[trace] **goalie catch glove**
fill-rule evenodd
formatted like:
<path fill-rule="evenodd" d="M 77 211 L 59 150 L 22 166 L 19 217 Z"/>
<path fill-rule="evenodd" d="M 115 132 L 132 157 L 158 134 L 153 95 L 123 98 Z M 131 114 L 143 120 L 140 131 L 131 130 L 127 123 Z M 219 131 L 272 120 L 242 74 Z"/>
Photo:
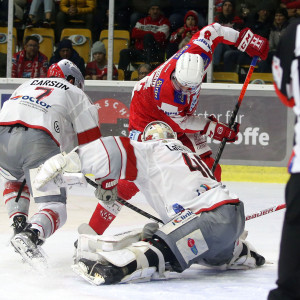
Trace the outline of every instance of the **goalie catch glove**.
<path fill-rule="evenodd" d="M 240 123 L 235 122 L 233 128 L 231 128 L 226 124 L 219 122 L 218 121 L 213 115 L 212 115 L 207 118 L 211 120 L 208 124 L 207 130 L 206 131 L 206 135 L 216 140 L 221 141 L 225 138 L 226 138 L 229 143 L 235 142 L 238 138 L 237 133 L 238 135 Z"/>
<path fill-rule="evenodd" d="M 252 56 L 257 56 L 264 60 L 267 58 L 269 50 L 269 43 L 267 39 L 258 35 L 253 33 L 249 28 L 244 28 L 239 34 L 239 36 L 235 44 L 235 48 L 236 46 L 239 51 L 246 52 L 249 56 L 254 57 Z"/>
<path fill-rule="evenodd" d="M 81 163 L 78 154 L 74 151 L 78 148 L 76 148 L 67 154 L 64 152 L 56 155 L 45 161 L 45 163 L 40 166 L 38 170 L 35 178 L 33 184 L 36 189 L 40 189 L 51 180 L 59 174 L 61 174 L 65 172 L 70 173 L 74 173 L 81 172 Z"/>
<path fill-rule="evenodd" d="M 108 179 L 97 179 L 95 180 L 98 185 L 98 186 L 95 192 L 95 196 L 100 200 L 104 202 L 106 203 L 104 204 L 111 204 L 117 200 L 118 198 L 118 193 L 117 188 L 118 180 Z"/>

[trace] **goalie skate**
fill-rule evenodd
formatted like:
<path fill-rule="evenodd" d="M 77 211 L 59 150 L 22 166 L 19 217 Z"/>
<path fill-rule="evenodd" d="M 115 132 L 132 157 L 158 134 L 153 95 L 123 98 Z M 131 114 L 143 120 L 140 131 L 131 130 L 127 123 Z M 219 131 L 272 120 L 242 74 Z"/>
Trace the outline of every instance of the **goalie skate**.
<path fill-rule="evenodd" d="M 39 241 L 37 236 L 34 236 L 34 234 L 32 230 L 28 231 L 24 231 L 14 236 L 11 241 L 11 244 L 15 250 L 15 251 L 21 255 L 23 260 L 30 265 L 33 269 L 37 270 L 41 270 L 47 267 L 46 255 L 45 254 L 40 246 L 38 245 Z"/>

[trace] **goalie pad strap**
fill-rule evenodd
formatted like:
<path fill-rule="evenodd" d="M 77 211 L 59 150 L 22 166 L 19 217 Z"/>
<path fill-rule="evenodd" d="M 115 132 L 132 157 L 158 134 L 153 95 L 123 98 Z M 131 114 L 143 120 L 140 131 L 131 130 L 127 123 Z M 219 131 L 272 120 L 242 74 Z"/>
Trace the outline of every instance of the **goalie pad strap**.
<path fill-rule="evenodd" d="M 139 242 L 131 244 L 133 245 L 126 248 L 131 251 L 135 254 L 137 263 L 137 269 L 149 268 L 149 262 L 145 254 L 145 253 L 150 247 L 149 243 L 141 241 Z"/>
<path fill-rule="evenodd" d="M 157 248 L 150 244 L 149 243 L 149 248 L 157 255 L 158 259 L 158 272 L 160 276 L 163 276 L 163 274 L 165 271 L 165 260 L 163 255 L 161 251 Z"/>

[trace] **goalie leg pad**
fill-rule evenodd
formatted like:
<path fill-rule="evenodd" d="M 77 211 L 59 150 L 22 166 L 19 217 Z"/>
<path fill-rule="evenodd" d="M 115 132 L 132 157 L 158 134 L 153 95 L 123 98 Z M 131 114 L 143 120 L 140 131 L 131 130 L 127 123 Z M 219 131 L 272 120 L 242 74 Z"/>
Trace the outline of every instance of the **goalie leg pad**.
<path fill-rule="evenodd" d="M 78 240 L 77 248 L 75 252 L 75 262 L 78 262 L 81 258 L 92 259 L 99 259 L 97 252 L 100 251 L 112 251 L 124 249 L 126 247 L 131 245 L 131 244 L 140 240 L 141 230 L 135 230 L 111 236 L 105 236 L 97 235 L 93 230 L 88 224 L 82 224 L 79 228 L 81 233 Z M 84 231 L 85 233 L 82 232 L 83 227 L 85 228 Z"/>
<path fill-rule="evenodd" d="M 183 271 L 194 263 L 198 263 L 204 260 L 206 264 L 215 266 L 224 264 L 231 260 L 234 247 L 234 243 L 243 232 L 245 219 L 243 206 L 242 202 L 236 205 L 224 205 L 208 212 L 204 212 L 199 215 L 195 215 L 191 211 L 186 210 L 179 214 L 172 220 L 157 231 L 154 236 L 158 237 L 166 243 L 175 256 Z"/>

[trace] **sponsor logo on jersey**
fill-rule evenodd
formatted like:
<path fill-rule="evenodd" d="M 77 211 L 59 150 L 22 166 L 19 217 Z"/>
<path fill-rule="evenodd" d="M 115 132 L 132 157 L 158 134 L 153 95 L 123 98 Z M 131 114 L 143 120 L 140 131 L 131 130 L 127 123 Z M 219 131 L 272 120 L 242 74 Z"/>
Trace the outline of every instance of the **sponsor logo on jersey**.
<path fill-rule="evenodd" d="M 180 105 L 185 105 L 187 100 L 187 95 L 182 94 L 182 92 L 175 90 L 174 91 L 174 102 L 177 103 L 182 104 Z"/>
<path fill-rule="evenodd" d="M 173 55 L 172 59 L 178 60 L 181 55 L 185 52 L 192 46 L 188 44 L 189 45 L 187 45 L 182 48 L 176 53 Z"/>
<path fill-rule="evenodd" d="M 212 52 L 211 46 L 210 45 L 206 39 L 202 38 L 198 39 L 197 39 L 193 42 L 198 45 L 199 45 L 199 46 L 207 51 Z"/>
<path fill-rule="evenodd" d="M 205 184 L 200 185 L 200 188 L 196 190 L 198 194 L 199 197 L 203 192 L 207 192 L 206 191 L 211 189 L 211 187 Z"/>
<path fill-rule="evenodd" d="M 14 96 L 16 97 L 11 97 L 10 100 L 16 100 L 22 97 L 23 96 Z"/>
<path fill-rule="evenodd" d="M 188 211 L 185 211 L 180 215 L 176 218 L 175 217 L 172 221 L 172 224 L 175 225 L 179 223 L 180 223 L 185 220 L 189 217 L 193 215 L 194 215 L 190 210 L 186 210 Z"/>
<path fill-rule="evenodd" d="M 158 78 L 155 84 L 154 93 L 154 98 L 157 100 L 159 100 L 161 88 L 164 82 L 164 80 L 160 78 Z"/>
<path fill-rule="evenodd" d="M 8 100 L 15 100 L 28 101 L 38 104 L 43 107 L 45 108 L 49 108 L 52 106 L 43 101 L 41 101 L 38 99 L 37 98 L 25 95 L 23 96 L 19 95 L 17 96 L 12 97 Z"/>
<path fill-rule="evenodd" d="M 187 243 L 188 246 L 195 255 L 199 254 L 198 253 L 198 249 L 196 247 L 194 239 L 190 238 L 188 238 Z"/>
<path fill-rule="evenodd" d="M 202 58 L 204 62 L 204 68 L 205 70 L 208 66 L 211 60 L 209 56 L 207 54 L 203 53 L 200 54 L 200 55 Z"/>

